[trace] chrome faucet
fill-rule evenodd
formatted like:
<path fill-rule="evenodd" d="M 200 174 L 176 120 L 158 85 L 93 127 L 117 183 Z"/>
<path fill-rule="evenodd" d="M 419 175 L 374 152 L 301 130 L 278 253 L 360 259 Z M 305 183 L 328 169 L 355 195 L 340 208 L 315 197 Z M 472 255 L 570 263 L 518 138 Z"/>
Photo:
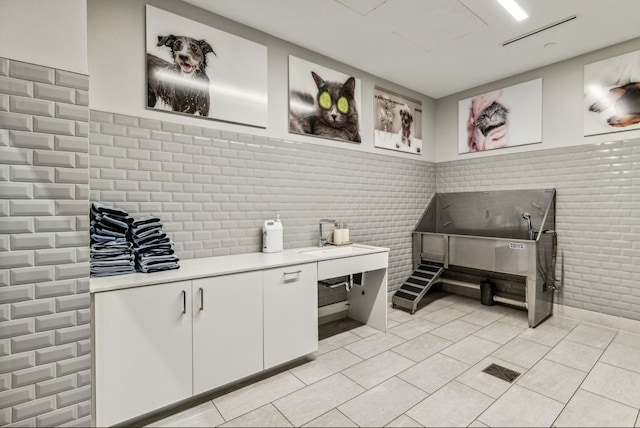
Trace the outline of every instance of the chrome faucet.
<path fill-rule="evenodd" d="M 323 232 L 322 227 L 323 223 L 330 223 L 334 225 L 336 228 L 338 223 L 334 220 L 328 219 L 321 219 L 319 222 L 319 231 L 320 235 L 319 240 L 319 247 L 322 247 L 327 244 L 328 240 L 328 238 L 324 238 L 323 236 Z"/>
<path fill-rule="evenodd" d="M 522 214 L 522 218 L 528 223 L 528 230 L 529 238 L 530 240 L 534 240 L 536 239 L 539 232 L 532 224 L 531 220 L 531 216 L 530 214 L 526 212 Z"/>

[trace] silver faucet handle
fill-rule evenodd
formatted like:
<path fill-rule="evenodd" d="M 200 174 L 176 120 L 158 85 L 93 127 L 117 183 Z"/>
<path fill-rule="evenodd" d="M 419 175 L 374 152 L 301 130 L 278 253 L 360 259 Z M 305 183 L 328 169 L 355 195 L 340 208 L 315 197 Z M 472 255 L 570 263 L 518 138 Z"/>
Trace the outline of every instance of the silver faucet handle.
<path fill-rule="evenodd" d="M 334 220 L 330 219 L 322 219 L 321 218 L 320 223 L 331 223 L 335 225 L 338 223 Z"/>
<path fill-rule="evenodd" d="M 322 226 L 323 223 L 330 223 L 334 225 L 334 227 L 337 227 L 337 223 L 335 220 L 329 219 L 320 219 L 319 224 L 319 230 L 320 234 L 319 241 L 319 247 L 323 247 L 328 241 L 328 239 L 323 237 L 323 233 Z"/>

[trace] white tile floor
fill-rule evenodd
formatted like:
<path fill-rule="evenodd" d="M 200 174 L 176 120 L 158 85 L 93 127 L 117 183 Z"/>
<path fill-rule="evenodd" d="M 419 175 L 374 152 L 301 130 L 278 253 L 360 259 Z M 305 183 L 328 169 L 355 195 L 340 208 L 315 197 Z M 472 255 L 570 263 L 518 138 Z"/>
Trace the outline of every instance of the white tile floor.
<path fill-rule="evenodd" d="M 366 427 L 389 426 L 559 426 L 597 426 L 640 427 L 640 336 L 595 325 L 554 317 L 550 318 L 534 329 L 528 328 L 526 312 L 501 306 L 485 307 L 476 299 L 444 294 L 412 316 L 406 312 L 389 308 L 388 316 L 390 328 L 386 334 L 364 326 L 321 340 L 318 351 L 308 361 L 282 372 L 152 423 L 148 426 L 261 426 Z M 482 372 L 491 362 L 522 373 L 512 384 Z"/>

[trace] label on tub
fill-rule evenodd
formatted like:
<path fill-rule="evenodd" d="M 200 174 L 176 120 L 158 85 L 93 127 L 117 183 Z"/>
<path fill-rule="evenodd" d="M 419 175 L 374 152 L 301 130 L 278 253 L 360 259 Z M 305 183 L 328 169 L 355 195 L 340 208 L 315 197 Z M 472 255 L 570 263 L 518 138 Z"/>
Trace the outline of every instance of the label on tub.
<path fill-rule="evenodd" d="M 509 243 L 510 250 L 511 249 L 522 250 L 525 248 L 525 244 L 523 243 Z"/>

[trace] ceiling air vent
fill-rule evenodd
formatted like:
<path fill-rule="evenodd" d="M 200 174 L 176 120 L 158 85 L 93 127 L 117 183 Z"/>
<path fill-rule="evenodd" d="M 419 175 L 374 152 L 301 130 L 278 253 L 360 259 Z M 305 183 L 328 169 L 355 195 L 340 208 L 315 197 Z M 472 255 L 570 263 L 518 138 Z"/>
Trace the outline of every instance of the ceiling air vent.
<path fill-rule="evenodd" d="M 574 20 L 578 18 L 578 15 L 573 15 L 563 19 L 540 28 L 536 29 L 524 34 L 509 40 L 502 43 L 502 46 L 506 46 L 513 43 L 534 35 L 566 23 Z"/>

